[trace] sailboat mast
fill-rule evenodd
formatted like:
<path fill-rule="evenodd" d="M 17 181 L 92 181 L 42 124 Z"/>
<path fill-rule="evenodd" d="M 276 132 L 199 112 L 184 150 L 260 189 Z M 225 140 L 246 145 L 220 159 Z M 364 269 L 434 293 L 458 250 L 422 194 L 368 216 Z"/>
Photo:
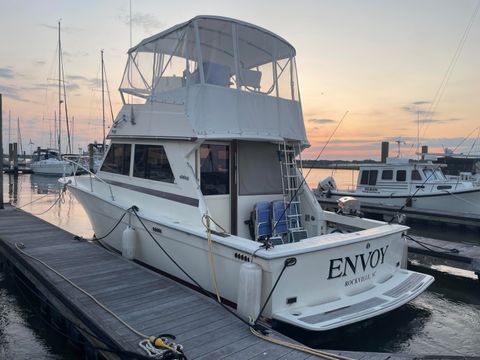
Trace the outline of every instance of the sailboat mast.
<path fill-rule="evenodd" d="M 105 142 L 105 110 L 104 91 L 104 74 L 105 70 L 104 67 L 103 50 L 101 50 L 101 58 L 102 86 L 102 118 L 103 140 L 102 144 L 103 148 L 103 152 L 105 152 L 106 143 Z"/>
<path fill-rule="evenodd" d="M 10 134 L 11 132 L 11 112 L 9 109 L 9 118 L 8 133 L 8 144 L 12 143 L 11 142 Z"/>
<path fill-rule="evenodd" d="M 24 154 L 23 153 L 22 137 L 21 136 L 20 121 L 18 116 L 17 118 L 17 141 L 20 151 L 20 155 Z"/>
<path fill-rule="evenodd" d="M 53 140 L 53 144 L 49 145 L 52 147 L 56 145 L 54 143 L 58 138 L 58 131 L 57 126 L 58 128 L 57 119 L 57 115 L 55 110 L 54 112 L 54 120 L 53 118 L 54 124 L 54 129 Z"/>
<path fill-rule="evenodd" d="M 61 96 L 61 45 L 60 20 L 58 23 L 58 144 L 59 158 L 61 158 L 61 105 L 62 103 Z"/>

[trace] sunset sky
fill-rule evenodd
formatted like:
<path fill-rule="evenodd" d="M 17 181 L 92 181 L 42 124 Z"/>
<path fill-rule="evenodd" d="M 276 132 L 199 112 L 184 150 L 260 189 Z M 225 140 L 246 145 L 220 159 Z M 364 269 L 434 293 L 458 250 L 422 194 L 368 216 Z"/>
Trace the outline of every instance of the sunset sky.
<path fill-rule="evenodd" d="M 155 0 L 132 0 L 133 30 L 133 43 L 200 14 L 218 15 L 236 18 L 264 27 L 288 40 L 297 49 L 297 62 L 305 123 L 312 147 L 307 150 L 306 157 L 315 158 L 347 110 L 347 115 L 322 155 L 321 159 L 379 159 L 380 141 L 402 138 L 402 154 L 414 155 L 418 120 L 422 144 L 429 145 L 431 151 L 442 151 L 442 146 L 458 148 L 458 152 L 480 152 L 477 139 L 480 125 L 480 31 L 479 0 L 392 0 L 250 1 L 189 1 L 167 2 Z M 117 91 L 124 68 L 129 45 L 129 0 L 42 0 L 0 0 L 0 91 L 3 95 L 4 144 L 8 136 L 8 112 L 11 111 L 12 124 L 11 139 L 16 140 L 16 121 L 19 116 L 24 150 L 29 151 L 30 138 L 35 147 L 49 145 L 53 114 L 57 106 L 56 80 L 57 76 L 57 21 L 62 18 L 62 32 L 69 115 L 75 118 L 75 149 L 95 140 L 101 141 L 100 51 L 104 48 L 107 73 L 115 114 L 122 105 Z M 396 152 L 396 145 L 391 143 L 391 154 Z"/>

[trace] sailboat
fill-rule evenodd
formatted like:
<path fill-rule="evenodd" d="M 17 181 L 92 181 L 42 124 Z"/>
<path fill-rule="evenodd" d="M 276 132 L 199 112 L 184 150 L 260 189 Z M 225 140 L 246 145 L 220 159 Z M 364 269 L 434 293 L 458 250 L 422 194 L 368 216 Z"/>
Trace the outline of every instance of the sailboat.
<path fill-rule="evenodd" d="M 238 313 L 247 318 L 282 322 L 313 331 L 329 330 L 374 317 L 397 308 L 421 294 L 433 281 L 432 276 L 406 270 L 407 247 L 404 235 L 408 227 L 325 211 L 320 206 L 304 179 L 301 166 L 295 161 L 309 145 L 304 125 L 296 70 L 295 49 L 283 38 L 261 27 L 234 19 L 215 16 L 199 16 L 144 40 L 128 51 L 128 59 L 120 90 L 124 104 L 109 132 L 110 144 L 100 170 L 96 173 L 59 179 L 81 203 L 102 243 L 138 262 L 190 286 L 216 294 L 218 299 L 237 308 Z"/>
<path fill-rule="evenodd" d="M 31 168 L 32 172 L 37 174 L 61 176 L 64 175 L 70 175 L 74 173 L 74 165 L 70 162 L 62 159 L 61 148 L 61 141 L 62 137 L 61 128 L 62 120 L 61 116 L 62 112 L 62 104 L 64 104 L 66 114 L 65 92 L 65 88 L 63 85 L 63 100 L 62 97 L 63 68 L 62 58 L 61 33 L 60 22 L 58 22 L 58 70 L 59 74 L 58 81 L 58 130 L 57 139 L 58 149 L 49 149 L 51 148 L 43 149 L 39 148 L 34 152 L 31 164 Z"/>

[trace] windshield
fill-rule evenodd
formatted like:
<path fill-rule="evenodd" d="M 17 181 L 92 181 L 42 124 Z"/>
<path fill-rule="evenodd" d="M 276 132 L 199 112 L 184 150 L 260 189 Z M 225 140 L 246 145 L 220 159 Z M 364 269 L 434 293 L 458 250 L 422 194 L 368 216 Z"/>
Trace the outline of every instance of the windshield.
<path fill-rule="evenodd" d="M 446 178 L 441 169 L 440 168 L 436 168 L 438 169 L 435 169 L 435 174 L 437 178 L 437 179 L 442 180 L 446 180 Z"/>
<path fill-rule="evenodd" d="M 426 178 L 426 181 L 430 181 L 437 180 L 436 174 L 435 173 L 432 169 L 428 168 L 424 169 L 423 168 L 423 172 Z"/>

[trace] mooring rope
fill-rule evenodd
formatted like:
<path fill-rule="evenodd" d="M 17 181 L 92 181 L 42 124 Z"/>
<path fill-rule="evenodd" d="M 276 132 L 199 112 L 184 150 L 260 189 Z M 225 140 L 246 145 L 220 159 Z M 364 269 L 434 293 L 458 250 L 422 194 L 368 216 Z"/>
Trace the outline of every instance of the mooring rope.
<path fill-rule="evenodd" d="M 407 234 L 403 235 L 408 239 L 418 244 L 422 247 L 429 251 L 437 253 L 459 253 L 459 250 L 455 248 L 447 248 L 432 244 L 426 243 L 416 239 L 411 236 Z M 433 250 L 432 248 L 437 248 L 441 250 L 443 251 L 441 251 Z"/>

